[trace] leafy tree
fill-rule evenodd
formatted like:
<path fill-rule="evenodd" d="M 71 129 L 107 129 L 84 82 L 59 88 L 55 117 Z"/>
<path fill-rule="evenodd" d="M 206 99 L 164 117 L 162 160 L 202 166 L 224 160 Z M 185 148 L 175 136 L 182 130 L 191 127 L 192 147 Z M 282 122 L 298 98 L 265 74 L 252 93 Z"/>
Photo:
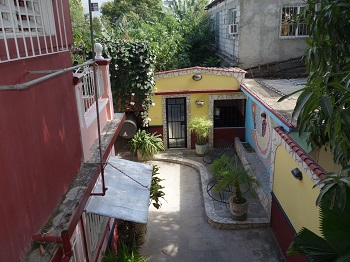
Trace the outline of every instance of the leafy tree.
<path fill-rule="evenodd" d="M 86 16 L 84 16 L 83 8 L 81 0 L 69 0 L 72 28 L 74 44 L 71 48 L 71 54 L 73 62 L 81 63 L 85 62 L 86 56 L 90 47 L 89 41 L 90 37 L 90 32 Z"/>
<path fill-rule="evenodd" d="M 119 0 L 117 1 L 104 3 L 101 7 L 101 12 L 105 19 L 106 19 L 111 23 L 115 23 L 119 19 L 125 16 L 130 20 L 148 22 L 153 21 L 161 13 L 162 1 L 160 0 Z"/>
<path fill-rule="evenodd" d="M 81 3 L 81 0 L 69 0 L 70 11 L 71 17 L 71 21 L 73 34 L 73 38 L 76 39 L 81 39 L 85 35 L 86 23 L 83 11 L 83 7 Z"/>
<path fill-rule="evenodd" d="M 139 39 L 150 42 L 156 56 L 156 70 L 160 71 L 193 66 L 217 66 L 220 61 L 215 55 L 216 50 L 212 22 L 204 9 L 205 5 L 209 2 L 206 0 L 195 1 L 193 0 L 175 1 L 175 5 L 165 9 L 163 13 L 160 8 L 161 1 L 151 0 L 143 1 L 122 1 L 108 2 L 108 9 L 106 12 L 102 6 L 103 16 L 109 16 L 108 21 L 115 23 L 114 30 L 114 36 L 126 39 Z"/>
<path fill-rule="evenodd" d="M 307 69 L 309 74 L 306 87 L 302 89 L 292 116 L 297 118 L 297 128 L 300 133 L 308 132 L 309 136 L 308 141 L 314 148 L 329 147 L 333 155 L 334 163 L 340 164 L 344 169 L 337 173 L 329 173 L 321 183 L 327 182 L 327 185 L 322 188 L 317 204 L 321 203 L 324 193 L 331 193 L 334 199 L 333 203 L 344 205 L 346 198 L 342 197 L 343 187 L 350 187 L 349 169 L 348 164 L 350 160 L 350 108 L 349 108 L 350 96 L 350 4 L 348 0 L 309 0 L 305 12 L 306 22 L 311 36 L 306 40 L 310 47 L 306 53 Z"/>
<path fill-rule="evenodd" d="M 130 34 L 132 38 L 141 39 L 150 42 L 156 56 L 156 62 L 155 66 L 157 71 L 161 71 L 173 69 L 190 66 L 190 61 L 189 56 L 187 52 L 187 45 L 185 44 L 185 40 L 181 31 L 179 23 L 172 15 L 165 14 L 163 20 L 152 24 L 145 23 L 141 24 L 138 28 L 134 30 L 130 30 Z"/>
<path fill-rule="evenodd" d="M 169 6 L 169 11 L 180 21 L 184 20 L 197 15 L 204 12 L 204 7 L 208 4 L 208 0 L 175 0 L 172 5 Z"/>
<path fill-rule="evenodd" d="M 112 24 L 115 23 L 118 18 L 118 17 L 120 14 L 115 3 L 111 1 L 109 1 L 104 3 L 103 3 L 100 8 L 100 11 L 102 14 L 103 19 L 107 20 L 108 22 Z"/>
<path fill-rule="evenodd" d="M 199 17 L 199 21 L 193 26 L 191 28 L 184 37 L 186 41 L 188 48 L 187 53 L 188 53 L 191 65 L 196 66 L 220 66 L 220 60 L 215 54 L 217 50 L 215 43 L 215 35 L 214 30 L 212 25 L 212 21 L 206 13 Z"/>
<path fill-rule="evenodd" d="M 307 41 L 310 47 L 306 54 L 307 56 L 307 66 L 309 75 L 306 88 L 299 97 L 294 115 L 298 114 L 298 124 L 299 132 L 310 132 L 309 140 L 313 146 L 320 147 L 328 144 L 334 156 L 334 162 L 346 166 L 350 159 L 350 111 L 349 107 L 350 95 L 349 91 L 350 85 L 350 4 L 348 0 L 320 0 L 321 8 L 315 13 L 316 3 L 310 1 L 306 10 L 307 18 L 307 22 L 309 26 L 310 37 Z"/>
<path fill-rule="evenodd" d="M 301 253 L 307 255 L 314 261 L 350 261 L 350 204 L 347 200 L 350 196 L 350 168 L 348 164 L 350 160 L 350 111 L 349 107 L 350 99 L 350 6 L 349 0 L 309 0 L 305 12 L 306 21 L 311 37 L 306 41 L 310 47 L 306 53 L 307 67 L 309 75 L 306 86 L 301 92 L 292 116 L 297 117 L 297 127 L 300 133 L 306 132 L 310 133 L 308 141 L 314 147 L 319 148 L 323 146 L 329 147 L 333 155 L 334 162 L 342 165 L 342 170 L 337 173 L 333 172 L 327 174 L 316 186 L 323 185 L 316 203 L 321 206 L 320 221 L 322 237 L 316 235 L 309 230 L 304 228 L 298 233 L 290 247 L 289 254 Z"/>
<path fill-rule="evenodd" d="M 189 60 L 190 66 L 219 66 L 220 61 L 216 56 L 215 35 L 212 21 L 207 13 L 204 9 L 208 2 L 207 0 L 175 0 L 171 6 L 167 9 L 169 13 L 173 15 L 179 22 L 182 34 L 185 41 L 184 44 Z"/>

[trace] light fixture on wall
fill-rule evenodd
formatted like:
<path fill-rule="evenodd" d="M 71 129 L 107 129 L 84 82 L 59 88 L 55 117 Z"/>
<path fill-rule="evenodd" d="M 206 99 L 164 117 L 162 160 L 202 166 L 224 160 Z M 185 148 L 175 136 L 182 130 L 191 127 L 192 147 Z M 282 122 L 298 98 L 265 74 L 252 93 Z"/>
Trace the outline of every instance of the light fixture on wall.
<path fill-rule="evenodd" d="M 195 102 L 198 107 L 202 107 L 204 104 L 204 100 L 196 100 Z"/>
<path fill-rule="evenodd" d="M 302 180 L 302 172 L 297 168 L 296 168 L 291 171 L 291 172 L 294 177 L 295 178 L 299 180 Z"/>
<path fill-rule="evenodd" d="M 220 108 L 216 107 L 215 109 L 214 107 L 214 119 L 219 119 L 220 117 Z"/>
<path fill-rule="evenodd" d="M 192 77 L 193 80 L 198 81 L 202 79 L 202 76 L 199 74 L 194 74 Z"/>

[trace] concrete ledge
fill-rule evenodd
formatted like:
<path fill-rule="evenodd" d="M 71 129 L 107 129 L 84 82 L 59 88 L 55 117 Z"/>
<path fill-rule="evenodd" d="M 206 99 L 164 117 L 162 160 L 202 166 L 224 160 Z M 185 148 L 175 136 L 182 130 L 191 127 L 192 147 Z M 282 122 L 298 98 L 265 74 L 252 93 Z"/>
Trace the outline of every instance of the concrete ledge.
<path fill-rule="evenodd" d="M 154 161 L 161 161 L 175 163 L 184 165 L 189 166 L 199 171 L 200 175 L 202 191 L 205 209 L 206 214 L 208 223 L 215 228 L 222 229 L 238 229 L 249 228 L 268 227 L 270 223 L 268 218 L 249 218 L 244 221 L 236 221 L 230 218 L 224 218 L 219 216 L 216 212 L 214 205 L 214 201 L 207 193 L 207 185 L 210 179 L 210 175 L 206 167 L 202 164 L 196 161 L 185 158 L 180 154 L 177 154 L 180 156 L 174 156 L 174 154 L 169 154 L 163 153 L 155 156 Z"/>

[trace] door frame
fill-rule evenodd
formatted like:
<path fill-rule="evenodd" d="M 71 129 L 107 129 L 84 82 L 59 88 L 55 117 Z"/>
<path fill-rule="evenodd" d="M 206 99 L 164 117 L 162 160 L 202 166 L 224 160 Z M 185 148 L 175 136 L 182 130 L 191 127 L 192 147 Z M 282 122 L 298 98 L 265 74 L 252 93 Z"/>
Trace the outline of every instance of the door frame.
<path fill-rule="evenodd" d="M 243 99 L 247 100 L 247 96 L 242 92 L 243 93 L 227 94 L 209 94 L 209 120 L 214 121 L 214 101 L 217 100 L 224 100 Z M 211 129 L 210 127 L 209 138 L 209 147 L 212 148 L 214 144 L 214 127 L 212 127 Z"/>
<path fill-rule="evenodd" d="M 163 130 L 163 140 L 164 146 L 167 150 L 168 146 L 168 137 L 167 116 L 167 110 L 166 99 L 169 98 L 185 98 L 186 104 L 186 125 L 187 149 L 191 149 L 191 134 L 188 128 L 189 122 L 191 115 L 191 109 L 190 111 L 191 106 L 190 101 L 190 95 L 188 94 L 177 94 L 175 95 L 163 95 L 162 98 L 162 110 Z"/>
<path fill-rule="evenodd" d="M 185 129 L 183 133 L 184 137 L 183 137 L 185 141 L 184 142 L 184 147 L 171 147 L 172 149 L 181 148 L 187 148 L 187 113 L 186 115 L 187 108 L 186 101 L 186 97 L 177 97 L 175 98 L 168 98 L 164 99 L 166 100 L 166 127 L 168 132 L 167 133 L 167 138 L 168 148 L 170 148 L 170 144 L 169 129 L 169 122 L 180 122 L 178 121 L 169 121 L 169 110 L 168 112 L 169 104 L 169 99 L 173 99 L 182 101 L 183 103 L 184 104 L 180 104 L 184 106 L 184 114 L 179 116 L 186 118 L 185 119 L 185 121 L 183 121 L 185 126 Z"/>

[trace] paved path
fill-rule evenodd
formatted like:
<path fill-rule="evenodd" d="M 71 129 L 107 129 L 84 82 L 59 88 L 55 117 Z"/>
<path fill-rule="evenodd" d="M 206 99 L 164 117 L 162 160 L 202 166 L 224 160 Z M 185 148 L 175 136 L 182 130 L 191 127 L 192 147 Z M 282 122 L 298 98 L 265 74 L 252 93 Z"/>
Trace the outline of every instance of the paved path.
<path fill-rule="evenodd" d="M 148 261 L 160 262 L 165 261 L 188 262 L 243 262 L 247 261 L 252 262 L 261 261 L 265 262 L 284 261 L 281 255 L 275 238 L 270 228 L 228 230 L 216 229 L 210 226 L 206 220 L 206 216 L 203 201 L 203 197 L 200 184 L 199 172 L 193 168 L 188 166 L 165 162 L 158 161 L 154 161 L 153 164 L 157 164 L 160 168 L 160 177 L 164 179 L 161 184 L 165 186 L 166 200 L 159 210 L 150 206 L 147 237 L 146 241 L 140 249 L 140 253 L 148 257 Z"/>

